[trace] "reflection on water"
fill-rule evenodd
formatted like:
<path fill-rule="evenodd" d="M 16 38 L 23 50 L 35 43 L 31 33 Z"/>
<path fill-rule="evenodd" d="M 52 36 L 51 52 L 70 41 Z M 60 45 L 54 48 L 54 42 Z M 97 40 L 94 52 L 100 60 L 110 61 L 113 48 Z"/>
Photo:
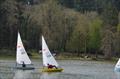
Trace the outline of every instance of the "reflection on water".
<path fill-rule="evenodd" d="M 59 73 L 43 73 L 40 78 L 41 79 L 93 79 L 92 76 L 83 75 L 77 74 L 73 74 Z"/>
<path fill-rule="evenodd" d="M 63 72 L 53 73 L 45 73 L 44 71 L 44 73 L 40 71 L 40 67 L 42 67 L 42 62 L 36 61 L 34 61 L 34 65 L 36 69 L 34 70 L 20 70 L 14 69 L 15 62 L 10 60 L 5 60 L 7 61 L 1 60 L 0 61 L 0 79 L 120 79 L 120 72 L 115 72 L 113 71 L 114 67 L 114 63 L 104 62 L 97 61 L 99 62 L 93 61 L 85 61 L 69 60 L 59 61 L 59 62 L 64 69 L 64 71 Z"/>
<path fill-rule="evenodd" d="M 2 66 L 0 66 L 0 79 L 8 79 L 8 78 L 12 79 L 14 75 L 13 70 L 12 72 L 11 68 Z M 1 64 L 0 63 L 0 65 L 1 65 Z"/>
<path fill-rule="evenodd" d="M 30 79 L 32 74 L 30 73 L 33 71 L 27 70 L 28 71 L 24 70 L 17 70 L 16 69 L 15 74 L 13 78 L 14 79 Z"/>
<path fill-rule="evenodd" d="M 120 72 L 115 72 L 116 78 L 116 79 L 120 79 Z"/>
<path fill-rule="evenodd" d="M 59 74 L 60 73 L 42 73 L 40 79 L 57 79 Z"/>

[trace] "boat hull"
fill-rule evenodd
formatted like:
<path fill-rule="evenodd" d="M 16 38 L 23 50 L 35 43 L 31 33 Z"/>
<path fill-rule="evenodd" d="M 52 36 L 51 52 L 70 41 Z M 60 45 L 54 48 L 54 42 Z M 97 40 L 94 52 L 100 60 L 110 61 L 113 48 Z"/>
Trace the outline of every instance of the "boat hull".
<path fill-rule="evenodd" d="M 42 72 L 62 72 L 64 70 L 61 68 L 56 68 L 58 69 L 54 68 L 48 68 L 50 69 L 46 68 L 44 68 L 43 67 Z"/>
<path fill-rule="evenodd" d="M 16 69 L 25 70 L 32 70 L 36 68 L 32 67 L 16 67 Z"/>
<path fill-rule="evenodd" d="M 120 68 L 115 68 L 114 71 L 120 72 Z"/>

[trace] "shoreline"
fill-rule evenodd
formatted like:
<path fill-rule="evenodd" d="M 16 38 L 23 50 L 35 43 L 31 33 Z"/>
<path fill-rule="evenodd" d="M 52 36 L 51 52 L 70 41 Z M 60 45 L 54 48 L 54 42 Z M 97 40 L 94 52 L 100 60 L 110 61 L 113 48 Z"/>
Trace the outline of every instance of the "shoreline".
<path fill-rule="evenodd" d="M 110 62 L 114 62 L 118 61 L 118 58 L 112 58 L 109 60 L 107 60 L 103 58 L 91 58 L 93 57 L 84 58 L 76 56 L 70 57 L 72 56 L 63 57 L 65 56 L 61 57 L 62 56 L 56 56 L 55 59 L 58 60 L 74 60 L 87 61 L 103 61 Z M 1 57 L 0 55 L 0 60 L 16 60 L 16 57 L 14 56 L 7 56 L 9 55 L 6 56 L 2 55 Z M 40 56 L 29 56 L 31 60 L 32 58 L 33 60 L 36 59 L 42 59 L 42 56 L 38 55 Z"/>

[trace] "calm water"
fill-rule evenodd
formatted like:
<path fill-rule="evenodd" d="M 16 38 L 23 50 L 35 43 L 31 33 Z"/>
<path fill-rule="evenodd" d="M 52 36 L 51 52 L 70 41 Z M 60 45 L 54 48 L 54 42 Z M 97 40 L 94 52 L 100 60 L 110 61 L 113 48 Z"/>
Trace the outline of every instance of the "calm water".
<path fill-rule="evenodd" d="M 13 60 L 0 60 L 0 79 L 120 79 L 120 73 L 115 72 L 113 71 L 115 63 L 106 62 L 98 61 L 87 61 L 71 60 L 59 60 L 58 62 L 64 69 L 64 71 L 63 72 L 55 73 L 42 73 L 40 70 L 41 67 L 42 69 L 42 62 L 39 60 L 33 60 L 33 63 L 36 69 L 34 70 L 16 70 L 14 69 L 15 65 L 15 61 Z"/>

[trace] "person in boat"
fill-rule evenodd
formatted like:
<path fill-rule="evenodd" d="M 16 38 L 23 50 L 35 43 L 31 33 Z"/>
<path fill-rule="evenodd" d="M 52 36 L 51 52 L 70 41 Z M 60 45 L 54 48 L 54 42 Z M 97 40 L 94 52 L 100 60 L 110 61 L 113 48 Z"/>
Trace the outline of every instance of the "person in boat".
<path fill-rule="evenodd" d="M 48 66 L 47 65 L 48 69 L 56 68 L 57 70 L 57 67 L 55 65 L 47 64 Z"/>
<path fill-rule="evenodd" d="M 22 67 L 26 67 L 25 63 L 23 61 Z"/>

